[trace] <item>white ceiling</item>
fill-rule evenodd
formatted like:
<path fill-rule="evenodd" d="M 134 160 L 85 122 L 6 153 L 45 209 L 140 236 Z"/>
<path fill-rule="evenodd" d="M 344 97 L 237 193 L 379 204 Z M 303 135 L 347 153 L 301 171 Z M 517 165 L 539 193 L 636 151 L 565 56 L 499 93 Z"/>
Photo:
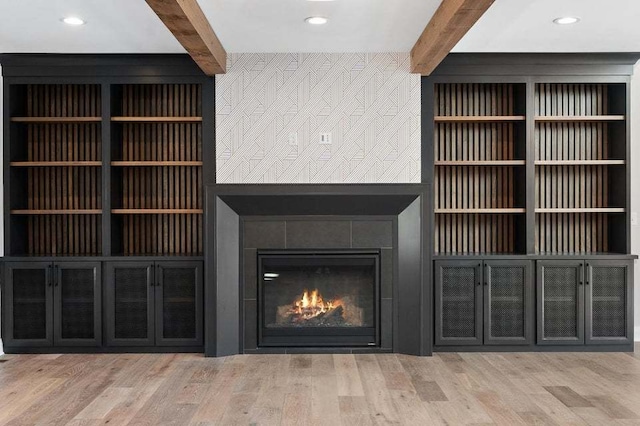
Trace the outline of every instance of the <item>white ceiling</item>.
<path fill-rule="evenodd" d="M 628 52 L 640 52 L 640 0 L 497 0 L 494 4 L 481 18 L 458 44 L 453 51 L 466 52 Z M 573 16 L 582 19 L 579 23 L 565 26 L 554 24 L 552 19 L 564 16 Z"/>
<path fill-rule="evenodd" d="M 364 52 L 409 51 L 439 4 L 441 0 L 342 0 L 313 2 L 304 0 L 198 0 L 228 52 Z M 178 53 L 184 50 L 143 0 L 0 0 L 0 53 L 17 52 L 70 53 Z M 455 51 L 527 52 L 640 51 L 640 0 L 498 0 L 456 47 Z M 88 22 L 83 27 L 70 27 L 60 23 L 60 17 L 77 14 Z M 553 17 L 572 15 L 582 18 L 579 24 L 563 27 L 551 23 Z M 313 27 L 303 22 L 305 17 L 318 14 L 329 17 L 330 21 L 326 26 Z"/>

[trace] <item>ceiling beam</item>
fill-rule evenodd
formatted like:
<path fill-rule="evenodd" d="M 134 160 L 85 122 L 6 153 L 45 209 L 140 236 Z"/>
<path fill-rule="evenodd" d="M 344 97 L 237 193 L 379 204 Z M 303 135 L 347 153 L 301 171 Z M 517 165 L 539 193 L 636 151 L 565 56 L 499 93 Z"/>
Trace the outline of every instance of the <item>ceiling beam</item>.
<path fill-rule="evenodd" d="M 495 0 L 443 0 L 439 7 L 434 14 L 411 51 L 411 72 L 429 76 L 433 71 L 484 13 L 492 5 Z"/>
<path fill-rule="evenodd" d="M 226 73 L 226 60 L 227 54 L 196 0 L 145 0 L 148 4 L 207 76 Z"/>

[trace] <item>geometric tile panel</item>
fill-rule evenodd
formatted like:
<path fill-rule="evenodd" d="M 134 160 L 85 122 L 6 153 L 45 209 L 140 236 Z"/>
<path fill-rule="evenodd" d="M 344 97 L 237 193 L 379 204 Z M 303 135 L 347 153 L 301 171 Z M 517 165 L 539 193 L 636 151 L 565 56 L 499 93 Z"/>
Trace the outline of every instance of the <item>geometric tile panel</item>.
<path fill-rule="evenodd" d="M 420 75 L 410 73 L 410 57 L 408 53 L 286 54 L 229 54 L 226 74 L 216 76 L 216 127 L 217 183 L 420 183 L 420 104 L 421 98 Z M 331 133 L 331 144 L 320 143 L 320 133 Z"/>

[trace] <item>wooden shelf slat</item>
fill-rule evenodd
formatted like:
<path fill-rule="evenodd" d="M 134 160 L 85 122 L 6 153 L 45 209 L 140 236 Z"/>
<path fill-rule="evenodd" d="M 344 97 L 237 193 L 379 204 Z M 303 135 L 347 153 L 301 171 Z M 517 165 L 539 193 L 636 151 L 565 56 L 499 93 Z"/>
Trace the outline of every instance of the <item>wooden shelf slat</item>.
<path fill-rule="evenodd" d="M 103 117 L 12 117 L 11 120 L 13 122 L 26 123 L 73 123 L 96 122 L 101 122 Z"/>
<path fill-rule="evenodd" d="M 476 209 L 435 209 L 435 214 L 518 214 L 527 212 L 525 208 L 480 208 Z"/>
<path fill-rule="evenodd" d="M 513 115 L 511 116 L 435 116 L 434 119 L 435 122 L 509 122 L 524 121 L 527 117 L 523 115 Z"/>
<path fill-rule="evenodd" d="M 153 117 L 131 116 L 115 116 L 110 118 L 114 122 L 138 122 L 142 123 L 147 122 L 160 122 L 158 123 L 167 122 L 202 122 L 202 117 L 193 116 L 173 117 L 165 117 L 157 116 Z"/>
<path fill-rule="evenodd" d="M 112 209 L 112 214 L 121 214 L 123 215 L 138 214 L 142 215 L 147 214 L 200 214 L 204 213 L 202 209 Z"/>
<path fill-rule="evenodd" d="M 534 213 L 623 213 L 627 210 L 624 208 L 618 208 L 602 207 L 600 208 L 536 208 Z"/>
<path fill-rule="evenodd" d="M 117 167 L 144 167 L 167 166 L 202 166 L 204 162 L 200 161 L 112 161 L 110 165 Z"/>
<path fill-rule="evenodd" d="M 625 160 L 536 160 L 534 165 L 547 166 L 555 166 L 574 165 L 578 166 L 585 165 L 623 165 L 626 163 Z"/>
<path fill-rule="evenodd" d="M 11 210 L 10 213 L 16 215 L 97 215 L 102 214 L 102 209 L 84 209 L 44 210 L 15 209 L 17 210 Z"/>
<path fill-rule="evenodd" d="M 519 166 L 527 164 L 525 160 L 484 160 L 480 161 L 472 160 L 464 160 L 462 161 L 435 161 L 435 166 Z"/>
<path fill-rule="evenodd" d="M 542 122 L 585 122 L 610 121 L 624 121 L 626 117 L 623 115 L 586 115 L 584 116 L 535 116 L 535 121 Z"/>
<path fill-rule="evenodd" d="M 10 162 L 10 166 L 15 167 L 98 167 L 102 166 L 102 161 L 16 161 L 14 162 Z"/>

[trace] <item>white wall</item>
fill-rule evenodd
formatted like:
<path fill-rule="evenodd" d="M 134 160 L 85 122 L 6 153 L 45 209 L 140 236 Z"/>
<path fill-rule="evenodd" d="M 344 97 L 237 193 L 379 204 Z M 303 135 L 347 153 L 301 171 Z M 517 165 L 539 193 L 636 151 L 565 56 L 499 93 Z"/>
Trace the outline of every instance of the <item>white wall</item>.
<path fill-rule="evenodd" d="M 3 138 L 3 122 L 4 124 L 3 115 L 3 92 L 2 69 L 0 65 L 0 142 Z M 2 214 L 3 210 L 4 209 L 0 208 L 0 256 L 4 256 L 4 245 L 2 242 L 4 241 L 3 232 L 4 230 L 2 224 L 4 224 Z M 0 296 L 0 330 L 2 330 L 2 321 L 1 323 L 2 314 L 1 310 L 2 306 L 1 294 Z M 4 189 L 3 182 L 0 186 L 0 200 L 4 200 L 3 199 L 3 187 Z M 0 336 L 0 355 L 4 354 L 3 349 L 3 344 Z M 4 151 L 3 149 L 0 149 L 0 164 L 3 164 L 2 156 Z M 2 182 L 3 177 L 5 173 L 0 173 L 0 182 Z M 1 143 L 0 146 L 4 146 Z M 0 202 L 1 207 L 1 201 Z"/>
<path fill-rule="evenodd" d="M 420 75 L 410 74 L 410 59 L 408 53 L 358 53 L 336 54 L 313 53 L 309 54 L 230 54 L 228 60 L 227 73 L 216 77 L 216 123 L 217 179 L 220 183 L 420 183 Z M 330 145 L 319 143 L 319 135 L 330 131 L 333 139 Z"/>
<path fill-rule="evenodd" d="M 640 61 L 635 67 L 631 87 L 631 160 L 630 164 L 631 176 L 631 212 L 640 215 Z M 636 261 L 635 270 L 635 283 L 634 287 L 635 293 L 635 340 L 640 342 L 640 273 L 638 260 Z M 640 226 L 637 224 L 631 226 L 631 252 L 640 255 Z"/>

